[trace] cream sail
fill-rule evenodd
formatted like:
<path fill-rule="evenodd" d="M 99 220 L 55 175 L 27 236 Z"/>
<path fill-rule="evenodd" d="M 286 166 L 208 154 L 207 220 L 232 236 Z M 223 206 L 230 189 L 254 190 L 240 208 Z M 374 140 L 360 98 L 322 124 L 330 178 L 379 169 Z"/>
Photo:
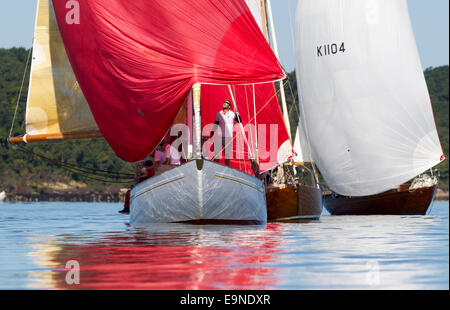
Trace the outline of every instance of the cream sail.
<path fill-rule="evenodd" d="M 327 183 L 331 189 L 341 195 L 354 196 L 373 195 L 396 187 L 440 163 L 444 158 L 437 132 L 430 101 L 410 21 L 406 0 L 301 0 L 298 5 L 295 31 L 298 84 L 301 104 L 301 115 L 314 158 Z"/>
<path fill-rule="evenodd" d="M 31 69 L 31 75 L 26 113 L 26 129 L 27 135 L 25 139 L 30 140 L 34 137 L 41 139 L 64 138 L 64 136 L 89 137 L 100 135 L 97 126 L 82 92 L 79 87 L 66 53 L 58 27 L 52 2 L 48 0 L 39 0 L 38 4 L 33 49 L 33 57 Z"/>

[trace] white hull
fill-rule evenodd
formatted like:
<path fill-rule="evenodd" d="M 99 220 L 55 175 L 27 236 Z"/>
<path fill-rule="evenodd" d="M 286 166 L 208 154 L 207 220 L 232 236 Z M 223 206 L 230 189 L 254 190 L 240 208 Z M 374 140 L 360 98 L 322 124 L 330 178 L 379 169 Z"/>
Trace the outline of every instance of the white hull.
<path fill-rule="evenodd" d="M 4 192 L 0 192 L 0 202 L 3 202 L 6 198 L 6 193 L 3 191 Z"/>
<path fill-rule="evenodd" d="M 133 226 L 144 226 L 150 223 L 190 222 L 246 222 L 258 224 L 266 223 L 267 215 L 264 185 L 258 178 L 229 167 L 209 161 L 200 160 L 190 162 L 151 178 L 137 185 L 131 192 L 130 221 Z"/>

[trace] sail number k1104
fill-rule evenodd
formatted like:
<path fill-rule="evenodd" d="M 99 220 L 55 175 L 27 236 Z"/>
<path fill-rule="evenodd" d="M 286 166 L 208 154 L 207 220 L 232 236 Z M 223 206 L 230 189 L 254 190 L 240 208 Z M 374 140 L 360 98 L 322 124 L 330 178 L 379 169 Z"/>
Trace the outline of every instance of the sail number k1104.
<path fill-rule="evenodd" d="M 317 56 L 319 57 L 333 55 L 340 53 L 345 53 L 346 49 L 345 48 L 345 42 L 342 42 L 340 45 L 335 43 L 331 44 L 327 44 L 323 45 L 317 47 Z"/>

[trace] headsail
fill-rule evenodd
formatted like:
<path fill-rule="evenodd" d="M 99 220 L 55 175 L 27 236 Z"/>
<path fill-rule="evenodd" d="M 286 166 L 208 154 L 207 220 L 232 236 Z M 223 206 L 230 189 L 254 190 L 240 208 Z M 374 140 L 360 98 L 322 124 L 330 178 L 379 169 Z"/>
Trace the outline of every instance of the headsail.
<path fill-rule="evenodd" d="M 301 119 L 299 119 L 299 125 L 298 123 L 295 139 L 293 148 L 295 153 L 294 160 L 295 163 L 299 165 L 310 164 L 314 163 L 314 161 L 312 157 L 310 148 L 308 140 L 303 127 Z"/>
<path fill-rule="evenodd" d="M 284 72 L 243 0 L 224 1 L 202 0 L 193 1 L 165 0 L 123 2 L 119 0 L 91 0 L 80 4 L 80 24 L 66 23 L 67 10 L 64 1 L 55 1 L 54 5 L 60 31 L 74 71 L 102 133 L 118 156 L 128 161 L 135 161 L 143 158 L 154 149 L 171 126 L 178 111 L 194 83 L 211 84 L 263 83 L 284 78 Z"/>
<path fill-rule="evenodd" d="M 87 103 L 74 75 L 63 44 L 58 28 L 52 2 L 48 0 L 38 0 L 32 66 L 26 113 L 26 124 L 27 140 L 36 137 L 43 139 L 66 136 L 87 137 L 98 136 L 100 133 Z"/>
<path fill-rule="evenodd" d="M 297 69 L 302 118 L 312 149 L 312 154 L 327 183 L 333 191 L 343 195 L 360 196 L 376 194 L 400 185 L 441 162 L 444 158 L 437 132 L 429 97 L 409 17 L 406 0 L 301 0 L 298 5 L 296 23 L 296 47 Z"/>

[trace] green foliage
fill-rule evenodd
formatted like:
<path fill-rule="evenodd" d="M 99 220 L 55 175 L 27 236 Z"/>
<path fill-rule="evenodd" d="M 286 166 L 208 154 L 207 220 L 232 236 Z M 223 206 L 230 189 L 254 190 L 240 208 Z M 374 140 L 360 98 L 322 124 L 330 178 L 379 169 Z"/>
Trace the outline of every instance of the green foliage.
<path fill-rule="evenodd" d="M 89 184 L 89 188 L 102 188 L 108 184 L 92 179 L 92 175 L 79 172 L 70 172 L 49 162 L 14 149 L 6 143 L 12 121 L 25 66 L 29 50 L 22 48 L 13 48 L 11 49 L 0 49 L 0 135 L 2 142 L 0 149 L 0 190 L 25 192 L 30 189 L 38 190 L 42 187 L 42 183 L 51 183 L 57 182 L 68 183 L 72 180 Z M 118 173 L 134 173 L 133 165 L 120 160 L 113 152 L 104 139 L 89 139 L 58 142 L 31 144 L 25 147 L 31 151 L 56 161 L 66 162 L 75 165 Z M 20 102 L 15 126 L 13 132 L 13 136 L 25 133 L 24 122 L 24 117 L 28 88 L 29 72 L 27 72 Z"/>
<path fill-rule="evenodd" d="M 441 174 L 441 188 L 448 191 L 449 187 L 449 161 L 448 163 L 449 155 L 449 66 L 443 66 L 435 68 L 427 68 L 424 72 L 431 98 L 435 119 L 444 153 L 447 159 L 446 161 L 437 166 L 437 168 Z"/>

